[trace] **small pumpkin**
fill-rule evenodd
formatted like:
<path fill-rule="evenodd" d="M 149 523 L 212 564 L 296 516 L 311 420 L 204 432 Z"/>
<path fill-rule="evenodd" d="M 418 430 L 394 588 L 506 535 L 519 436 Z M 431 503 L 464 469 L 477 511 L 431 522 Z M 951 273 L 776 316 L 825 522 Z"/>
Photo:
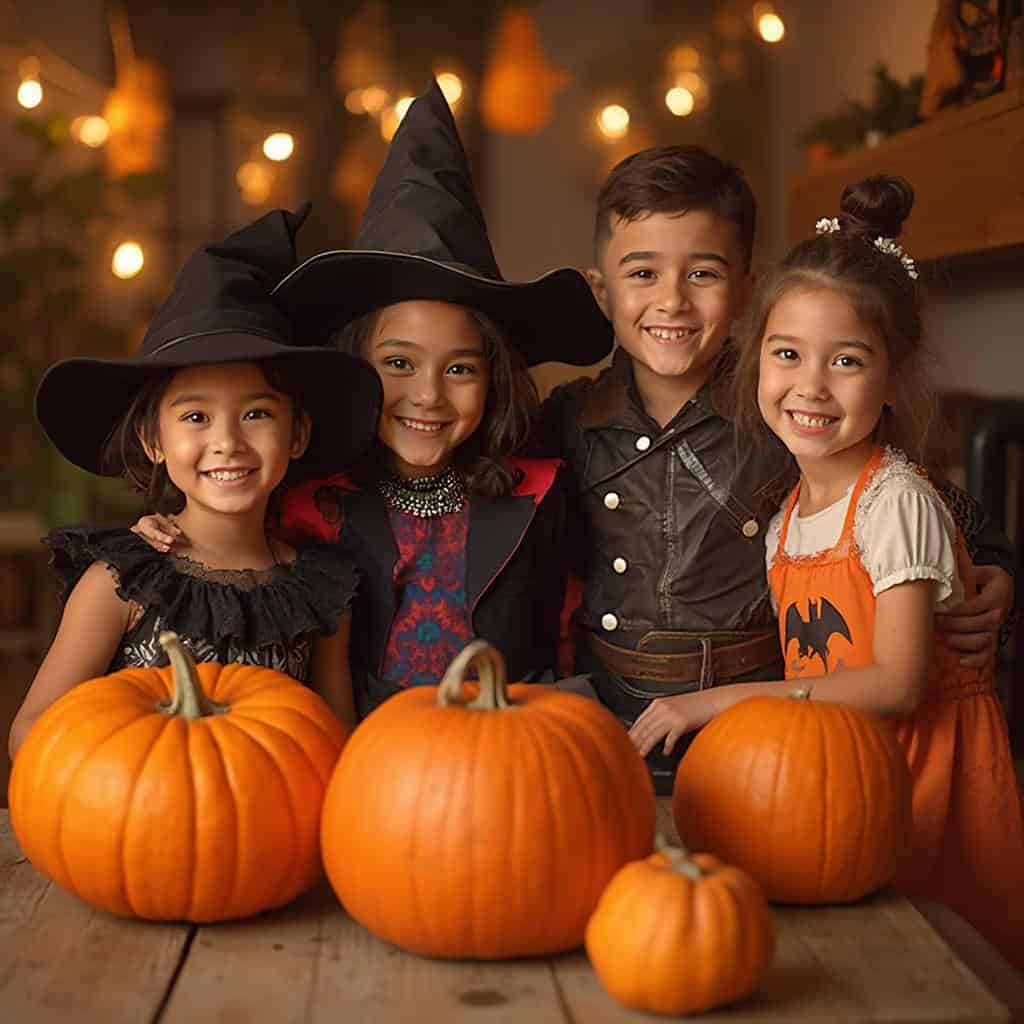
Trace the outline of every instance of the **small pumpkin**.
<path fill-rule="evenodd" d="M 171 658 L 168 668 L 130 668 L 83 683 L 56 701 L 30 730 L 14 762 L 9 789 L 11 823 L 23 852 L 39 871 L 86 902 L 116 914 L 150 919 L 207 922 L 247 916 L 290 901 L 320 878 L 318 828 L 324 790 L 346 738 L 345 730 L 318 695 L 281 673 L 260 667 L 193 663 L 176 635 L 165 631 L 158 639 Z"/>
<path fill-rule="evenodd" d="M 625 865 L 609 883 L 586 929 L 586 951 L 601 982 L 610 995 L 628 1008 L 673 1015 L 697 1013 L 743 998 L 759 988 L 771 964 L 775 946 L 775 923 L 763 894 L 749 875 L 709 854 L 690 855 L 684 848 L 670 846 L 659 836 L 658 851 L 646 859 Z"/>
<path fill-rule="evenodd" d="M 911 780 L 905 757 L 887 722 L 847 705 L 811 700 L 808 688 L 786 697 L 765 696 L 746 699 L 719 715 L 701 730 L 679 764 L 673 795 L 674 818 L 681 840 L 692 848 L 706 849 L 753 875 L 770 900 L 807 904 L 854 901 L 892 880 L 911 828 Z"/>
<path fill-rule="evenodd" d="M 453 660 L 439 686 L 413 686 L 387 700 L 358 726 L 338 763 L 326 794 L 322 823 L 322 851 L 328 878 L 349 914 L 377 936 L 413 952 L 440 957 L 489 959 L 554 953 L 581 945 L 587 921 L 608 881 L 622 865 L 652 851 L 656 802 L 647 769 L 617 719 L 596 702 L 542 685 L 507 685 L 504 657 L 483 640 L 471 643 Z M 466 700 L 463 675 L 472 665 L 479 669 L 478 697 Z"/>

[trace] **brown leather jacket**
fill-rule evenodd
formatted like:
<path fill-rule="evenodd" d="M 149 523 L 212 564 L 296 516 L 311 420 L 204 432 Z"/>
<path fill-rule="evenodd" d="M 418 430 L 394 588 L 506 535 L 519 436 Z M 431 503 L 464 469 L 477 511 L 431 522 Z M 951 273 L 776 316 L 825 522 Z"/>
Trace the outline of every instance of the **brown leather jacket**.
<path fill-rule="evenodd" d="M 658 650 L 658 633 L 673 632 L 722 633 L 770 628 L 773 623 L 765 572 L 764 529 L 797 477 L 791 457 L 779 441 L 766 434 L 760 442 L 737 443 L 732 422 L 717 412 L 713 379 L 663 429 L 645 412 L 633 386 L 630 360 L 620 349 L 609 367 L 596 380 L 584 378 L 557 388 L 543 405 L 542 430 L 545 448 L 567 460 L 574 498 L 569 519 L 574 570 L 585 580 L 583 599 L 575 621 L 618 647 Z"/>

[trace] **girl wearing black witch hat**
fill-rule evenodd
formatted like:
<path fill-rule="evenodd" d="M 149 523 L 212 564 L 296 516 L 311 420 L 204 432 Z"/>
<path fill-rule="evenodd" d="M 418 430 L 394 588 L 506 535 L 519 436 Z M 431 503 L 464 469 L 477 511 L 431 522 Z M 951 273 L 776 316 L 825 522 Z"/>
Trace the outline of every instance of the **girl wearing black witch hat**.
<path fill-rule="evenodd" d="M 499 274 L 451 112 L 436 84 L 410 108 L 396 133 L 353 249 L 318 254 L 287 276 L 274 291 L 303 337 L 321 339 L 374 365 L 383 382 L 384 400 L 376 446 L 352 474 L 307 482 L 284 496 L 278 528 L 283 536 L 338 540 L 353 552 L 363 578 L 353 611 L 351 667 L 358 711 L 363 715 L 389 696 L 409 685 L 435 684 L 454 655 L 475 635 L 488 640 L 505 654 L 511 678 L 533 680 L 556 669 L 560 613 L 566 578 L 566 508 L 559 461 L 527 458 L 537 398 L 526 366 L 548 360 L 590 365 L 611 350 L 610 331 L 579 272 L 563 268 L 525 285 L 505 282 Z M 139 526 L 156 540 L 179 538 L 169 523 L 153 520 Z"/>
<path fill-rule="evenodd" d="M 275 211 L 215 246 L 203 248 L 190 259 L 146 335 L 137 358 L 119 361 L 74 358 L 52 366 L 40 383 L 35 410 L 44 429 L 65 458 L 93 473 L 126 476 L 160 510 L 173 511 L 192 540 L 188 558 L 159 552 L 126 529 L 80 527 L 52 531 L 47 539 L 65 587 L 65 604 L 57 634 L 12 725 L 9 744 L 12 757 L 35 719 L 59 696 L 78 683 L 120 668 L 166 663 L 158 638 L 164 629 L 177 632 L 195 660 L 256 664 L 280 670 L 318 688 L 339 716 L 353 724 L 351 685 L 347 672 L 348 612 L 356 577 L 351 560 L 334 545 L 296 550 L 265 532 L 268 502 L 285 475 L 341 468 L 360 455 L 371 440 L 380 405 L 380 382 L 364 362 L 326 348 L 294 346 L 289 325 L 270 297 L 270 287 L 294 262 L 294 235 L 305 216 Z"/>

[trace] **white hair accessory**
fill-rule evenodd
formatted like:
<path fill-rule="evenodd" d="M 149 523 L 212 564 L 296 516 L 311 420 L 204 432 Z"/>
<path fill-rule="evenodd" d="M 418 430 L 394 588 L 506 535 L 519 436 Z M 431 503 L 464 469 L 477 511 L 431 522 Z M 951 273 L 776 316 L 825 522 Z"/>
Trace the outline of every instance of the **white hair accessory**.
<path fill-rule="evenodd" d="M 896 257 L 900 262 L 909 277 L 914 280 L 918 279 L 918 273 L 914 259 L 907 254 L 899 243 L 892 238 L 881 236 L 874 238 L 871 244 L 884 254 Z M 828 218 L 824 217 L 818 219 L 815 225 L 816 235 L 831 234 L 840 231 L 840 224 L 837 217 Z"/>
<path fill-rule="evenodd" d="M 877 249 L 885 254 L 898 258 L 909 277 L 915 281 L 918 277 L 915 260 L 905 253 L 901 245 L 892 238 L 879 236 L 874 239 L 873 244 Z"/>

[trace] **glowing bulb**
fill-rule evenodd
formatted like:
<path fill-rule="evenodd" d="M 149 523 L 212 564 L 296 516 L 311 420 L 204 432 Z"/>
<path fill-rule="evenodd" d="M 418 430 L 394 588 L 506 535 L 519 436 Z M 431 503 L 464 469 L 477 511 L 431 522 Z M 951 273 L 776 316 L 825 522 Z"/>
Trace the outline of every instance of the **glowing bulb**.
<path fill-rule="evenodd" d="M 363 100 L 363 89 L 353 89 L 348 92 L 345 97 L 344 104 L 347 110 L 353 114 L 363 114 L 367 112 Z"/>
<path fill-rule="evenodd" d="M 692 113 L 696 104 L 694 95 L 690 90 L 682 86 L 677 86 L 666 92 L 665 102 L 670 112 L 676 116 L 685 117 Z"/>
<path fill-rule="evenodd" d="M 399 121 L 403 119 L 414 99 L 412 96 L 403 96 L 396 101 L 394 109 Z"/>
<path fill-rule="evenodd" d="M 382 112 L 380 126 L 381 134 L 385 141 L 390 142 L 397 130 L 400 120 L 394 106 L 389 106 Z"/>
<path fill-rule="evenodd" d="M 370 86 L 361 90 L 361 104 L 364 111 L 370 114 L 379 114 L 387 104 L 389 97 L 387 90 L 379 86 Z"/>
<path fill-rule="evenodd" d="M 17 101 L 23 108 L 32 109 L 36 107 L 41 103 L 43 96 L 43 91 L 41 85 L 37 80 L 31 79 L 25 79 L 20 84 L 17 91 Z"/>
<path fill-rule="evenodd" d="M 126 241 L 117 246 L 112 257 L 111 268 L 114 275 L 121 279 L 129 279 L 135 277 L 141 270 L 144 264 L 144 254 L 141 246 L 133 241 Z"/>
<path fill-rule="evenodd" d="M 437 82 L 450 107 L 454 108 L 457 104 L 463 93 L 463 84 L 461 79 L 457 74 L 450 72 L 443 72 L 437 75 Z"/>
<path fill-rule="evenodd" d="M 597 119 L 599 131 L 608 139 L 619 139 L 624 137 L 628 132 L 630 117 L 628 110 L 622 106 L 617 104 L 605 106 L 600 112 Z"/>
<path fill-rule="evenodd" d="M 785 27 L 781 18 L 776 13 L 764 13 L 757 21 L 758 31 L 764 41 L 771 43 L 775 43 L 781 40 L 785 33 Z"/>
<path fill-rule="evenodd" d="M 671 51 L 669 59 L 670 65 L 673 69 L 688 71 L 694 70 L 700 65 L 701 59 L 699 51 L 694 47 L 686 45 L 676 47 Z"/>
<path fill-rule="evenodd" d="M 264 141 L 262 149 L 264 154 L 268 159 L 278 162 L 286 160 L 294 153 L 294 140 L 291 134 L 284 132 L 271 133 Z"/>
<path fill-rule="evenodd" d="M 105 145 L 110 133 L 109 123 L 101 116 L 94 115 L 90 116 L 81 116 L 74 119 L 70 126 L 71 135 L 78 142 L 91 148 L 97 148 Z"/>
<path fill-rule="evenodd" d="M 236 174 L 236 182 L 240 189 L 243 201 L 250 205 L 260 205 L 268 200 L 274 181 L 274 173 L 272 169 L 264 164 L 253 161 L 248 161 L 240 166 Z"/>

